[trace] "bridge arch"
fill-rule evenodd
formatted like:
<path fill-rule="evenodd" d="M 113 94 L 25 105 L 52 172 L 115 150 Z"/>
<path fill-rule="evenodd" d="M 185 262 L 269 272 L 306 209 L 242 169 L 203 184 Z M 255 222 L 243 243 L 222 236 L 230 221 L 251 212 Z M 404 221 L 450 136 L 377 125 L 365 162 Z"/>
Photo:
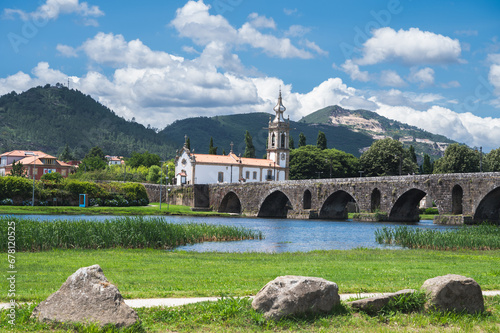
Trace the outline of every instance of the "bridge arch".
<path fill-rule="evenodd" d="M 496 223 L 500 223 L 500 187 L 496 187 L 496 188 L 490 191 L 480 202 L 475 212 L 474 217 L 474 221 L 478 222 L 487 221 Z"/>
<path fill-rule="evenodd" d="M 389 216 L 389 221 L 408 222 L 419 222 L 419 204 L 421 200 L 426 196 L 426 192 L 416 188 L 412 188 L 401 195 L 396 201 L 392 207 Z"/>
<path fill-rule="evenodd" d="M 311 209 L 312 203 L 312 195 L 310 190 L 308 189 L 306 189 L 303 194 L 303 209 Z"/>
<path fill-rule="evenodd" d="M 325 201 L 322 206 L 319 215 L 319 219 L 347 219 L 348 215 L 347 208 L 347 204 L 350 202 L 356 202 L 353 196 L 347 192 L 342 190 L 338 190 L 330 195 Z"/>
<path fill-rule="evenodd" d="M 452 192 L 452 214 L 457 215 L 462 214 L 463 212 L 463 188 L 459 185 L 458 184 L 453 187 Z"/>
<path fill-rule="evenodd" d="M 227 193 L 226 193 L 220 204 L 218 211 L 219 212 L 232 213 L 241 214 L 242 209 L 241 204 L 241 202 L 238 196 L 235 192 L 231 191 Z"/>
<path fill-rule="evenodd" d="M 259 211 L 256 217 L 286 218 L 288 210 L 294 210 L 288 196 L 281 191 L 275 190 L 270 194 L 266 196 L 262 203 L 259 207 Z"/>
<path fill-rule="evenodd" d="M 370 206 L 370 210 L 372 213 L 375 212 L 380 209 L 381 199 L 381 193 L 379 189 L 378 188 L 374 188 L 371 194 Z"/>

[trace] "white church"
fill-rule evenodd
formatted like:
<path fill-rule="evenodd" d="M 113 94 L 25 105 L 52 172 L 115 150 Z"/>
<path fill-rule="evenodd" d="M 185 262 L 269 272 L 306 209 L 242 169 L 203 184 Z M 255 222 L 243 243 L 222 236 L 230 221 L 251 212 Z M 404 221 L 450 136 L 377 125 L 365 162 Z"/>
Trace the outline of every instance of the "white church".
<path fill-rule="evenodd" d="M 199 154 L 192 153 L 186 146 L 186 142 L 181 150 L 177 152 L 175 160 L 176 185 L 193 184 L 203 184 L 249 182 L 277 181 L 289 179 L 289 141 L 290 123 L 288 118 L 285 122 L 283 115 L 286 109 L 282 103 L 281 91 L 280 91 L 277 105 L 274 107 L 275 115 L 273 120 L 270 116 L 268 129 L 269 133 L 268 138 L 267 159 L 247 158 L 240 157 L 233 153 L 233 144 L 231 144 L 231 152 L 227 155 L 221 155 Z"/>

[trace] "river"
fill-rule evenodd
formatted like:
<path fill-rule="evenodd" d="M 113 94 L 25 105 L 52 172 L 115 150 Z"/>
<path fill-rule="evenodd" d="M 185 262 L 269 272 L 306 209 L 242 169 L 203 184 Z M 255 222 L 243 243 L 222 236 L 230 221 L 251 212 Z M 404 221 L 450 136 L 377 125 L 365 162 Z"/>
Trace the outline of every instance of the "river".
<path fill-rule="evenodd" d="M 418 223 L 407 224 L 403 223 L 381 223 L 345 221 L 306 220 L 229 217 L 202 217 L 168 216 L 164 218 L 173 223 L 186 223 L 190 222 L 238 226 L 261 231 L 266 238 L 262 240 L 250 240 L 227 242 L 208 242 L 177 247 L 174 251 L 219 252 L 266 252 L 270 253 L 289 252 L 305 252 L 315 250 L 330 250 L 335 249 L 342 250 L 358 248 L 374 248 L 401 249 L 401 247 L 393 245 L 381 245 L 376 243 L 374 233 L 376 229 L 388 226 L 406 225 L 413 228 L 428 228 L 444 230 L 457 227 L 434 225 L 431 220 L 423 220 Z M 86 219 L 101 220 L 118 218 L 119 216 L 58 215 L 15 215 L 15 217 L 33 218 L 40 220 L 69 219 Z"/>

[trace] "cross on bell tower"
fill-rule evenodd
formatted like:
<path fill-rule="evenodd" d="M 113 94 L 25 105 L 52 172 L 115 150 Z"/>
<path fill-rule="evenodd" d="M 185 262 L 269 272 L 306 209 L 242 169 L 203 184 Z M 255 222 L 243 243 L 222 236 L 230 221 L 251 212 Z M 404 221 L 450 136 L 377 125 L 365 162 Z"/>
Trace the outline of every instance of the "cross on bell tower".
<path fill-rule="evenodd" d="M 285 179 L 289 179 L 289 140 L 290 124 L 289 119 L 285 120 L 283 115 L 286 109 L 282 102 L 281 86 L 280 89 L 277 105 L 273 109 L 275 112 L 275 116 L 272 121 L 270 117 L 268 130 L 269 130 L 268 138 L 267 159 L 271 160 L 278 166 L 285 168 Z"/>

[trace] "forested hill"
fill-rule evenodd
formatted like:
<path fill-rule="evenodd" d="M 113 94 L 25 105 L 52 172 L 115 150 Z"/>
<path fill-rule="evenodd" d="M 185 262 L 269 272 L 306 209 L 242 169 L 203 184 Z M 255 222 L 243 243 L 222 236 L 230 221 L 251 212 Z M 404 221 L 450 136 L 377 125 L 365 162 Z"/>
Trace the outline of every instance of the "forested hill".
<path fill-rule="evenodd" d="M 189 136 L 191 147 L 198 153 L 207 153 L 211 136 L 213 138 L 214 146 L 218 147 L 217 153 L 222 154 L 223 150 L 229 154 L 231 141 L 234 143 L 234 153 L 243 155 L 245 148 L 244 136 L 247 129 L 251 135 L 256 151 L 256 157 L 261 158 L 266 152 L 266 142 L 268 134 L 267 127 L 271 114 L 265 113 L 250 113 L 244 114 L 222 116 L 189 118 L 176 121 L 158 133 L 163 137 L 175 141 L 180 148 L 184 141 L 184 135 Z M 294 140 L 295 147 L 298 147 L 299 134 L 304 133 L 308 144 L 316 145 L 319 130 L 326 133 L 328 148 L 335 148 L 359 156 L 362 148 L 371 146 L 373 140 L 369 135 L 355 132 L 348 128 L 330 126 L 326 124 L 309 124 L 290 121 L 291 135 Z"/>
<path fill-rule="evenodd" d="M 441 157 L 448 144 L 456 142 L 442 135 L 434 134 L 410 125 L 383 117 L 374 112 L 366 110 L 350 110 L 344 109 L 338 106 L 330 106 L 312 113 L 298 121 L 305 124 L 317 124 L 328 125 L 337 128 L 341 127 L 371 136 L 374 140 L 389 137 L 400 140 L 406 145 L 413 145 L 418 153 L 425 153 L 435 157 Z"/>
<path fill-rule="evenodd" d="M 146 128 L 140 124 L 126 120 L 118 116 L 111 110 L 90 97 L 76 90 L 69 89 L 58 84 L 56 87 L 48 85 L 34 88 L 20 94 L 13 92 L 0 97 L 0 153 L 16 149 L 31 150 L 40 150 L 57 156 L 67 144 L 74 153 L 76 158 L 82 158 L 93 146 L 100 146 L 106 154 L 115 155 L 130 156 L 133 151 L 147 151 L 158 154 L 163 158 L 175 156 L 175 148 L 153 130 Z"/>

